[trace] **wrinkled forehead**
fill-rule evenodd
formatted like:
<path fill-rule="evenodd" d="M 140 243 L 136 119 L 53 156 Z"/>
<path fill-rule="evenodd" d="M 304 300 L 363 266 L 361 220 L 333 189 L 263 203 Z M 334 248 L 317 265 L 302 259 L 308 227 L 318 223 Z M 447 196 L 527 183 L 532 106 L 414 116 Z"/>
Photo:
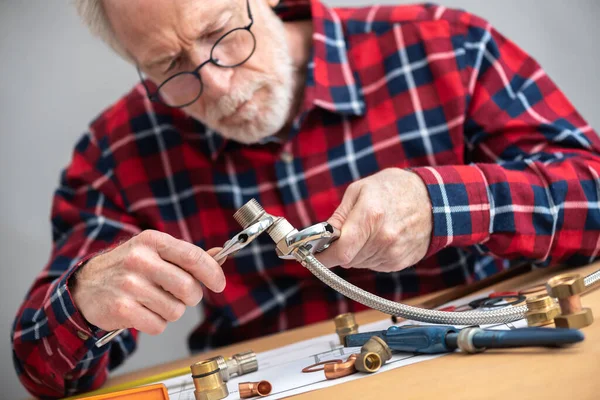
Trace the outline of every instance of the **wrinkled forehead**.
<path fill-rule="evenodd" d="M 192 38 L 196 36 L 225 14 L 239 14 L 246 9 L 246 0 L 126 0 L 104 0 L 105 10 L 112 26 L 119 40 L 141 65 L 155 56 L 151 53 L 161 53 L 179 38 Z"/>

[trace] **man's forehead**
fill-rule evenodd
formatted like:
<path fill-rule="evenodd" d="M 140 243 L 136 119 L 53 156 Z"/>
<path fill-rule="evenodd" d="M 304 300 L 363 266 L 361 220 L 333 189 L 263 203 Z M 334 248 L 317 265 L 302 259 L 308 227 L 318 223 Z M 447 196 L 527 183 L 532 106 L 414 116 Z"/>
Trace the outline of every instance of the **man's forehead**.
<path fill-rule="evenodd" d="M 150 1 L 144 0 L 104 0 L 105 8 L 112 25 L 120 40 L 124 42 L 140 64 L 146 65 L 157 61 L 168 56 L 164 50 L 163 36 L 168 33 L 170 29 L 178 29 L 186 25 L 191 26 L 196 30 L 200 31 L 209 26 L 221 15 L 229 9 L 237 8 L 237 3 L 245 3 L 245 0 L 154 0 Z M 193 24 L 187 23 L 193 20 Z"/>

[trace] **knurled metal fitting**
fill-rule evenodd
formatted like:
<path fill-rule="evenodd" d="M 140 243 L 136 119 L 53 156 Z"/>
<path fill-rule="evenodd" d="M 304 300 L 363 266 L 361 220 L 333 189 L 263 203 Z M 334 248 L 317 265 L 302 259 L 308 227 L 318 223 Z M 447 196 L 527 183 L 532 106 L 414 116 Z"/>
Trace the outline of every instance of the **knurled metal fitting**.
<path fill-rule="evenodd" d="M 243 229 L 247 228 L 252 224 L 260 219 L 265 213 L 265 211 L 261 205 L 253 198 L 241 207 L 234 213 L 233 217 Z"/>
<path fill-rule="evenodd" d="M 577 274 L 561 274 L 550 279 L 547 283 L 547 290 L 550 295 L 557 298 L 560 308 L 560 314 L 554 318 L 554 323 L 557 328 L 562 328 L 579 329 L 593 324 L 593 315 L 591 309 L 582 307 L 580 294 L 585 291 L 585 285 L 584 278 Z"/>
<path fill-rule="evenodd" d="M 219 400 L 229 396 L 228 388 L 222 379 L 217 361 L 213 359 L 199 361 L 190 367 L 195 388 L 194 395 L 196 400 Z"/>
<path fill-rule="evenodd" d="M 334 322 L 339 339 L 341 345 L 345 345 L 345 337 L 350 334 L 358 333 L 358 326 L 355 320 L 353 313 L 346 313 L 338 315 L 334 318 Z"/>
<path fill-rule="evenodd" d="M 560 314 L 560 307 L 551 297 L 546 294 L 539 294 L 526 299 L 528 310 L 525 315 L 528 326 L 532 327 L 535 326 L 541 326 L 550 324 L 554 322 L 554 318 Z"/>
<path fill-rule="evenodd" d="M 222 356 L 217 356 L 211 359 L 216 360 L 220 369 L 220 373 L 223 381 L 226 382 L 235 375 L 239 376 L 259 370 L 258 369 L 258 363 L 256 353 L 252 351 L 248 351 L 235 354 L 230 358 L 225 358 Z"/>

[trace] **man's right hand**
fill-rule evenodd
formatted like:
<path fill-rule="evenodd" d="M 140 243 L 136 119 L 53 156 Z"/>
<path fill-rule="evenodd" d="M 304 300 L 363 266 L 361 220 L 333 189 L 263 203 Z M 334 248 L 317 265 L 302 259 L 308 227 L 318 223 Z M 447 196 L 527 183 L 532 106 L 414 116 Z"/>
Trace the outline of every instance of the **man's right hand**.
<path fill-rule="evenodd" d="M 186 306 L 195 306 L 201 301 L 203 294 L 202 284 L 214 292 L 222 292 L 225 287 L 225 277 L 220 265 L 213 257 L 221 248 L 215 248 L 205 251 L 194 245 L 157 231 L 147 230 L 108 252 L 102 254 L 91 259 L 78 271 L 69 284 L 71 294 L 76 306 L 88 322 L 106 331 L 122 328 L 133 328 L 152 335 L 163 333 L 167 323 L 178 320 L 186 310 Z"/>

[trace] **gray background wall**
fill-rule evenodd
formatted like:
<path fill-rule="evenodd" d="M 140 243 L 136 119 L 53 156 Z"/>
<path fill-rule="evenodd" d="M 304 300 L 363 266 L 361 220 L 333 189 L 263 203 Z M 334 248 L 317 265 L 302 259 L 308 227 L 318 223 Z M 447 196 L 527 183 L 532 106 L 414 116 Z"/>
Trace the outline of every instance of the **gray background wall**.
<path fill-rule="evenodd" d="M 59 171 L 68 162 L 74 142 L 97 113 L 124 93 L 137 79 L 135 71 L 87 33 L 67 0 L 41 1 L 1 0 L 0 5 L 0 294 L 0 398 L 21 398 L 27 395 L 17 379 L 12 365 L 9 335 L 14 315 L 27 289 L 46 262 L 50 249 L 50 230 L 48 218 L 52 193 L 57 183 Z M 600 116 L 597 97 L 600 92 L 600 81 L 598 77 L 600 28 L 597 23 L 600 12 L 600 2 L 593 0 L 444 0 L 437 2 L 446 6 L 463 8 L 485 18 L 537 59 L 596 130 L 600 130 Z M 142 335 L 139 350 L 118 373 L 129 371 L 187 355 L 185 337 L 200 318 L 196 310 L 189 310 L 179 322 L 171 324 L 160 337 Z M 361 5 L 373 2 L 368 0 L 325 0 L 330 5 Z M 378 0 L 380 4 L 409 3 L 402 0 Z"/>

